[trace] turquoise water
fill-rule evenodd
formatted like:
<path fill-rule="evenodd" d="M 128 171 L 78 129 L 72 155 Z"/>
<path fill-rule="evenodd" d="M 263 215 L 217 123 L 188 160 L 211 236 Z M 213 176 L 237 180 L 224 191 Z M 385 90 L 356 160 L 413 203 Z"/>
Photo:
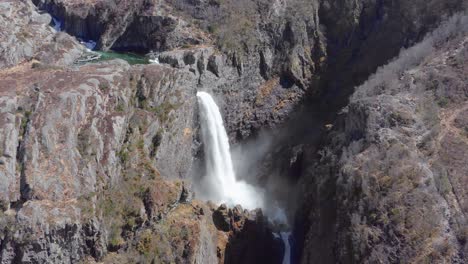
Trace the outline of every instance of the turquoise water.
<path fill-rule="evenodd" d="M 95 61 L 96 62 L 109 60 L 116 59 L 122 59 L 126 61 L 130 64 L 132 65 L 139 64 L 150 64 L 149 59 L 145 56 L 132 53 L 120 53 L 112 51 L 106 51 L 108 52 L 100 51 L 94 51 L 102 56 L 101 57 L 101 58 Z"/>

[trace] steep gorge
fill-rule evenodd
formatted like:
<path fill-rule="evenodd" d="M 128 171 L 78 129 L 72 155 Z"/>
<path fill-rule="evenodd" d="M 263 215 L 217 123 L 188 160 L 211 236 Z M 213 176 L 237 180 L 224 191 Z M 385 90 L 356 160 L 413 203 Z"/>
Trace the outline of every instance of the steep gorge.
<path fill-rule="evenodd" d="M 201 143 L 196 91 L 210 91 L 220 106 L 230 140 L 244 157 L 234 162 L 241 178 L 264 189 L 269 203 L 278 200 L 294 223 L 293 263 L 335 263 L 441 261 L 463 263 L 466 259 L 465 183 L 466 179 L 465 117 L 466 91 L 466 38 L 465 19 L 436 41 L 408 50 L 403 56 L 419 58 L 399 69 L 400 59 L 379 71 L 348 100 L 354 88 L 404 48 L 420 41 L 446 17 L 465 9 L 463 1 L 231 1 L 98 1 L 38 0 L 34 3 L 62 21 L 65 31 L 78 38 L 96 40 L 98 48 L 138 52 L 156 51 L 161 65 L 131 65 L 119 60 L 82 65 L 72 64 L 85 51 L 72 36 L 48 28 L 50 17 L 40 13 L 28 0 L 2 2 L 2 19 L 16 21 L 6 26 L 1 36 L 0 69 L 0 119 L 0 167 L 2 204 L 1 262 L 37 263 L 115 262 L 166 263 L 281 263 L 284 247 L 282 239 L 274 236 L 268 210 L 245 211 L 240 207 L 231 208 L 198 201 L 192 183 L 200 169 L 206 145 Z M 427 215 L 438 216 L 429 223 Z"/>

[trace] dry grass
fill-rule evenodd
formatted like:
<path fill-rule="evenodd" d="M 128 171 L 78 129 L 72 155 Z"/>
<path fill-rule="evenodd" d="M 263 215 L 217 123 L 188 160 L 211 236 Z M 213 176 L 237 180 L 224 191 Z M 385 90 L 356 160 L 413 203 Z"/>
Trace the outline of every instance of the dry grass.
<path fill-rule="evenodd" d="M 279 81 L 280 81 L 279 77 L 276 77 L 269 80 L 268 80 L 261 85 L 258 90 L 257 96 L 255 101 L 256 105 L 261 105 L 264 103 L 264 99 L 269 96 L 275 87 L 279 85 Z"/>

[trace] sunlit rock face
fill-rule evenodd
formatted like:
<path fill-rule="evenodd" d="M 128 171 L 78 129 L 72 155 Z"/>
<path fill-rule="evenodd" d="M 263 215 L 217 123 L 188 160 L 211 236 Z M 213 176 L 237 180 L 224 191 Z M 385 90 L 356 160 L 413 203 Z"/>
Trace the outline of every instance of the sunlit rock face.
<path fill-rule="evenodd" d="M 20 232 L 20 238 L 13 238 L 12 231 L 5 230 L 4 237 L 7 246 L 2 253 L 25 260 L 32 259 L 39 262 L 47 262 L 47 255 L 41 255 L 53 245 L 46 241 L 38 248 L 30 249 L 31 244 L 50 236 L 62 242 L 52 251 L 58 263 L 65 259 L 77 260 L 88 254 L 101 258 L 108 249 L 112 250 L 126 235 L 123 229 L 140 227 L 154 212 L 152 208 L 145 209 L 143 200 L 146 189 L 162 181 L 187 178 L 191 165 L 193 114 L 196 104 L 194 94 L 184 82 L 191 82 L 190 76 L 156 65 L 133 67 L 122 61 L 104 63 L 71 68 L 53 66 L 39 62 L 25 63 L 12 70 L 2 71 L 0 85 L 2 111 L 0 115 L 2 122 L 0 142 L 2 147 L 1 167 L 2 210 L 7 210 L 3 219 L 5 226 L 12 226 Z M 182 193 L 182 183 L 178 183 L 180 187 L 174 193 L 175 198 L 169 198 L 172 191 L 160 191 L 161 199 L 157 206 L 163 207 L 178 203 Z M 119 219 L 120 212 L 125 207 L 132 212 L 127 219 Z M 23 237 L 30 229 L 37 231 L 32 237 Z M 82 242 L 94 237 L 92 245 Z M 16 243 L 21 243 L 21 252 L 16 249 Z M 108 223 L 106 217 L 117 219 Z M 162 189 L 169 189 L 170 185 L 163 185 Z M 38 225 L 30 226 L 35 221 L 39 221 Z M 62 232 L 71 228 L 70 234 Z M 164 96 L 157 95 L 169 90 Z M 178 92 L 176 87 L 185 87 Z M 74 252 L 68 249 L 72 244 Z M 180 134 L 174 131 L 187 131 Z M 102 212 L 104 204 L 107 209 Z"/>
<path fill-rule="evenodd" d="M 13 66 L 17 64 L 34 58 L 39 59 L 47 63 L 52 63 L 56 65 L 64 65 L 71 64 L 81 53 L 83 49 L 80 46 L 73 38 L 65 34 L 55 34 L 53 29 L 48 25 L 51 21 L 51 16 L 46 13 L 39 13 L 35 11 L 36 7 L 29 1 L 2 1 L 0 4 L 0 22 L 2 26 L 2 32 L 0 35 L 0 69 Z"/>
<path fill-rule="evenodd" d="M 0 245 L 0 260 L 6 263 L 133 263 L 282 263 L 288 251 L 283 226 L 271 223 L 277 206 L 285 209 L 281 218 L 293 228 L 289 250 L 293 263 L 430 262 L 466 263 L 466 250 L 466 132 L 466 31 L 459 30 L 436 43 L 404 53 L 404 69 L 391 65 L 360 86 L 375 70 L 397 55 L 400 49 L 417 43 L 445 17 L 466 7 L 463 0 L 397 1 L 204 1 L 20 0 L 0 2 Z M 221 138 L 231 143 L 232 168 L 228 172 L 226 184 L 218 190 L 221 194 L 217 202 L 241 203 L 242 207 L 205 203 L 196 188 L 198 167 L 210 151 L 203 136 L 197 91 L 206 91 L 214 98 L 226 131 Z M 96 43 L 96 49 L 152 53 L 155 65 L 131 65 L 123 60 L 78 63 L 79 59 L 91 55 L 78 41 Z M 263 210 L 243 210 L 259 206 L 258 193 L 265 195 Z M 247 160 L 256 167 L 239 168 Z M 235 183 L 242 180 L 249 184 L 242 186 Z M 243 196 L 231 190 L 244 190 Z"/>

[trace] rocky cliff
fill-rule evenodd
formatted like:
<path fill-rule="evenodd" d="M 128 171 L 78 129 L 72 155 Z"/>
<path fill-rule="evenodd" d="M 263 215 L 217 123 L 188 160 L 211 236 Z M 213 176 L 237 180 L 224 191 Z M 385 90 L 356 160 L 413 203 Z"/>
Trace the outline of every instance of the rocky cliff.
<path fill-rule="evenodd" d="M 260 237 L 260 241 L 278 244 L 261 214 L 249 216 L 236 226 L 236 232 L 250 230 L 239 239 L 228 229 L 218 229 L 211 214 L 216 208 L 192 200 L 190 173 L 194 154 L 197 150 L 197 111 L 195 95 L 202 71 L 215 65 L 209 58 L 214 51 L 188 52 L 181 67 L 159 65 L 133 66 L 121 60 L 82 65 L 74 64 L 86 51 L 72 36 L 53 30 L 49 25 L 51 18 L 47 13 L 41 15 L 29 1 L 13 1 L 2 3 L 6 15 L 1 18 L 14 20 L 5 30 L 1 43 L 6 45 L 1 55 L 4 69 L 0 72 L 1 110 L 0 148 L 1 152 L 1 263 L 69 263 L 101 261 L 107 263 L 123 262 L 206 263 L 223 262 L 225 251 L 229 256 L 226 260 L 238 258 L 252 262 L 264 256 L 253 252 L 244 255 L 246 248 L 231 250 L 231 240 L 239 241 L 252 239 L 257 236 L 256 229 L 269 236 Z M 21 30 L 26 32 L 24 38 L 15 42 L 14 36 Z M 242 209 L 236 213 L 235 223 L 245 213 Z M 280 250 L 274 261 L 282 259 Z M 195 63 L 197 73 L 190 66 Z"/>
<path fill-rule="evenodd" d="M 1 10 L 0 15 L 0 19 L 2 26 L 2 31 L 0 34 L 0 68 L 11 67 L 26 60 L 30 60 L 34 58 L 40 59 L 46 63 L 51 63 L 61 65 L 72 63 L 74 59 L 80 55 L 83 49 L 74 39 L 65 34 L 54 34 L 53 29 L 48 25 L 51 21 L 51 16 L 42 12 L 35 12 L 36 7 L 31 2 L 27 1 L 16 3 L 16 1 L 1 1 L 0 6 Z"/>
<path fill-rule="evenodd" d="M 191 185 L 199 173 L 204 146 L 200 143 L 196 91 L 203 90 L 214 94 L 223 114 L 231 141 L 242 147 L 257 141 L 265 129 L 272 135 L 265 147 L 251 146 L 256 168 L 242 171 L 253 182 L 261 185 L 272 199 L 282 199 L 294 224 L 294 259 L 303 263 L 420 262 L 466 262 L 466 154 L 467 44 L 466 15 L 458 15 L 423 40 L 425 34 L 433 30 L 447 17 L 466 8 L 464 1 L 306 1 L 300 0 L 250 1 L 54 0 L 7 0 L 0 3 L 0 252 L 1 263 L 282 263 L 284 244 L 271 233 L 274 228 L 262 211 L 246 211 L 239 206 L 231 208 L 198 201 Z M 83 64 L 77 62 L 90 54 L 79 41 L 96 40 L 98 50 L 153 52 L 161 64 L 131 65 L 122 59 Z M 401 53 L 400 57 L 381 69 L 376 69 L 422 39 L 420 44 Z M 62 31 L 58 32 L 50 26 L 52 18 L 61 23 Z"/>
<path fill-rule="evenodd" d="M 309 162 L 302 180 L 308 231 L 305 236 L 302 263 L 321 261 L 329 263 L 463 263 L 467 261 L 466 233 L 466 163 L 467 146 L 466 141 L 467 92 L 466 87 L 468 43 L 467 32 L 467 16 L 460 15 L 453 18 L 412 48 L 402 51 L 399 57 L 380 69 L 355 91 L 346 107 L 342 111 L 334 129 L 329 132 L 326 145 L 318 154 L 310 153 Z"/>

